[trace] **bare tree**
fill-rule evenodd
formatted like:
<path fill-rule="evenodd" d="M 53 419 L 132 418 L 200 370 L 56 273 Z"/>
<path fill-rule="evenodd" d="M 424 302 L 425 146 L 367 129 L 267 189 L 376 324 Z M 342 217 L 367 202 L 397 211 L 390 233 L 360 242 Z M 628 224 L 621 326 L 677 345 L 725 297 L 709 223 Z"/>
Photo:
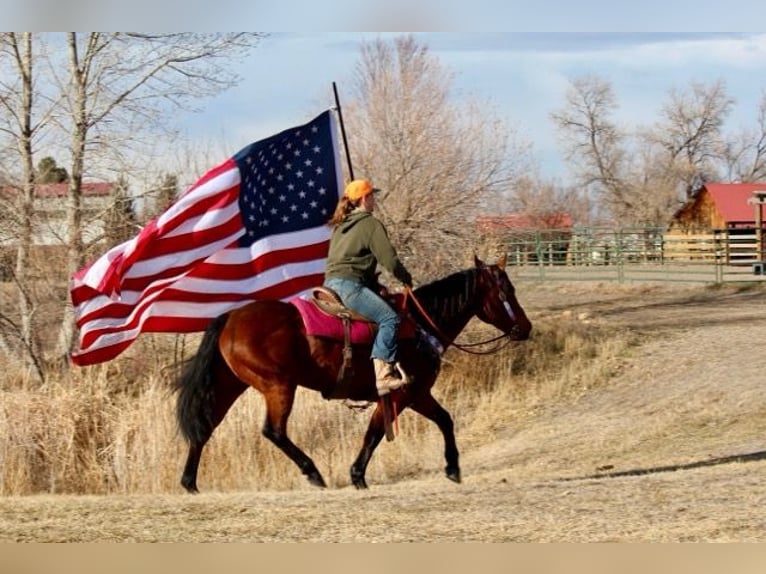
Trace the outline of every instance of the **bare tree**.
<path fill-rule="evenodd" d="M 4 325 L 13 327 L 22 343 L 21 349 L 28 365 L 34 368 L 39 378 L 43 377 L 42 369 L 38 356 L 38 343 L 32 328 L 32 319 L 35 307 L 27 277 L 32 239 L 32 220 L 34 208 L 34 196 L 35 174 L 33 159 L 33 147 L 34 139 L 45 125 L 44 121 L 37 122 L 32 116 L 36 110 L 33 71 L 34 58 L 32 33 L 26 32 L 19 34 L 10 32 L 0 34 L 0 59 L 11 68 L 7 77 L 0 74 L 0 125 L 0 132 L 15 148 L 17 160 L 13 163 L 20 166 L 20 171 L 11 178 L 16 181 L 14 193 L 3 193 L 7 207 L 12 207 L 13 226 L 15 230 L 16 258 L 13 278 L 18 292 L 18 323 L 9 317 L 2 316 Z"/>
<path fill-rule="evenodd" d="M 379 209 L 400 252 L 421 281 L 449 267 L 463 265 L 463 255 L 471 250 L 475 237 L 474 219 L 481 211 L 502 209 L 502 194 L 525 168 L 524 161 L 529 161 L 528 149 L 503 122 L 493 116 L 489 108 L 478 104 L 457 105 L 450 98 L 452 75 L 426 47 L 407 34 L 388 42 L 380 40 L 362 44 L 352 87 L 353 102 L 344 108 L 355 177 L 370 177 L 383 191 Z"/>
<path fill-rule="evenodd" d="M 758 110 L 756 128 L 752 129 L 746 128 L 725 143 L 724 159 L 727 176 L 729 181 L 748 182 L 757 182 L 766 179 L 766 92 L 763 92 Z"/>
<path fill-rule="evenodd" d="M 66 121 L 62 122 L 70 135 L 69 150 L 71 154 L 69 198 L 67 210 L 68 246 L 68 267 L 71 273 L 84 264 L 84 256 L 81 191 L 87 156 L 108 147 L 110 151 L 117 154 L 121 151 L 115 140 L 120 125 L 130 133 L 138 133 L 138 128 L 157 122 L 166 106 L 187 106 L 192 100 L 214 94 L 235 84 L 238 79 L 229 69 L 230 62 L 256 45 L 262 35 L 250 33 L 226 33 L 212 34 L 190 33 L 154 34 L 115 33 L 71 33 L 66 34 L 68 61 L 68 77 L 56 78 L 64 96 Z M 74 331 L 71 309 L 67 306 L 59 337 L 58 354 L 66 356 L 72 346 Z"/>
<path fill-rule="evenodd" d="M 511 208 L 514 212 L 526 215 L 533 221 L 539 221 L 543 222 L 554 221 L 562 215 L 567 213 L 576 224 L 588 224 L 597 214 L 593 212 L 592 202 L 585 189 L 578 186 L 564 186 L 555 182 L 542 180 L 538 177 L 530 175 L 529 177 L 521 177 L 515 182 L 509 203 Z"/>
<path fill-rule="evenodd" d="M 585 189 L 592 189 L 614 219 L 624 219 L 631 216 L 636 201 L 625 178 L 625 137 L 611 117 L 618 105 L 611 83 L 607 80 L 592 74 L 573 78 L 567 91 L 563 108 L 552 113 L 551 117 L 559 131 L 559 136 L 564 148 L 565 156 L 575 167 L 578 184 Z"/>
<path fill-rule="evenodd" d="M 663 105 L 660 118 L 651 131 L 647 134 L 647 138 L 661 147 L 664 151 L 663 163 L 667 171 L 673 174 L 678 187 L 686 199 L 691 197 L 699 186 L 700 181 L 719 179 L 718 168 L 724 155 L 724 147 L 722 131 L 726 119 L 732 108 L 734 101 L 728 96 L 725 83 L 721 80 L 707 84 L 691 81 L 687 90 L 670 90 L 669 100 Z"/>
<path fill-rule="evenodd" d="M 657 144 L 639 136 L 632 149 L 631 158 L 625 167 L 624 179 L 626 183 L 625 187 L 633 200 L 630 213 L 625 213 L 620 221 L 624 223 L 641 225 L 660 226 L 667 224 L 683 202 L 678 192 L 678 182 L 674 171 L 667 169 L 664 150 Z"/>

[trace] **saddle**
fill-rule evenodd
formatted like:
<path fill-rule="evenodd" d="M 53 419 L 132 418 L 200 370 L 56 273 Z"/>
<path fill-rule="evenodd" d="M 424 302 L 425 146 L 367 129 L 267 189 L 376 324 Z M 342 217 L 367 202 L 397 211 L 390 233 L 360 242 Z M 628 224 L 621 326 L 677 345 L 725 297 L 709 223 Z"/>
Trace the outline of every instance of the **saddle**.
<path fill-rule="evenodd" d="M 336 398 L 332 395 L 339 394 L 350 383 L 353 377 L 352 359 L 353 345 L 372 345 L 379 326 L 374 321 L 346 307 L 337 293 L 325 286 L 314 287 L 309 296 L 298 296 L 289 300 L 301 314 L 307 335 L 328 338 L 344 342 L 343 361 L 336 380 L 336 385 L 331 394 L 324 398 Z M 403 315 L 398 334 L 398 340 L 416 338 L 416 327 L 414 321 L 407 315 Z M 383 296 L 394 309 L 402 309 L 403 294 L 385 295 Z"/>

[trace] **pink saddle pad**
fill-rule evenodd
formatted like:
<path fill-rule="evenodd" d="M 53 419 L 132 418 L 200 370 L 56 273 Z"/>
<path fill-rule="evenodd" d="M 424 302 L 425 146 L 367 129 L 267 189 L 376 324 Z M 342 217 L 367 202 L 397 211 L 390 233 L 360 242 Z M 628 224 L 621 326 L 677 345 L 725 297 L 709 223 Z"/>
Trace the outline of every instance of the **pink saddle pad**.
<path fill-rule="evenodd" d="M 326 337 L 339 340 L 344 340 L 344 330 L 342 320 L 321 310 L 313 302 L 301 297 L 294 297 L 288 301 L 297 308 L 301 315 L 308 335 Z M 374 338 L 375 330 L 374 323 L 359 321 L 351 321 L 351 342 L 355 344 L 371 344 Z"/>

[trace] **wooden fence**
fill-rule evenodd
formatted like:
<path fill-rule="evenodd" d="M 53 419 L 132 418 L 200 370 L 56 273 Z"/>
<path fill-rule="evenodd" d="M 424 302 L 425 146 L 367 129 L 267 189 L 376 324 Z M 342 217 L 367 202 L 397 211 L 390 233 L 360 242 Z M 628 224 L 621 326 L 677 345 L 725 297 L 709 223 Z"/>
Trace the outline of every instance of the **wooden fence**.
<path fill-rule="evenodd" d="M 520 279 L 540 280 L 653 281 L 678 281 L 708 283 L 718 283 L 736 281 L 766 281 L 766 265 L 762 238 L 753 230 L 711 230 L 707 233 L 683 234 L 668 233 L 664 228 L 576 228 L 572 230 L 542 230 L 515 235 L 503 244 L 514 277 Z"/>

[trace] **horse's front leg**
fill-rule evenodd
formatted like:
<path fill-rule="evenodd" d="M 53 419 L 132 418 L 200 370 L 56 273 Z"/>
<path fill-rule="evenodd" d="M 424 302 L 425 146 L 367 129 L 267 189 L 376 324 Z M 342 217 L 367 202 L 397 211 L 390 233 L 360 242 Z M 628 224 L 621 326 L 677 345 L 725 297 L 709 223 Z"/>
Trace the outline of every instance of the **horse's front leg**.
<path fill-rule="evenodd" d="M 459 466 L 459 456 L 454 433 L 454 425 L 450 415 L 430 393 L 417 397 L 410 406 L 415 412 L 424 416 L 435 423 L 442 433 L 445 445 L 445 453 L 446 464 L 445 471 L 447 478 L 457 483 L 461 483 L 461 474 Z"/>
<path fill-rule="evenodd" d="M 368 488 L 365 478 L 366 470 L 369 462 L 376 448 L 381 441 L 385 433 L 383 407 L 381 402 L 379 401 L 376 408 L 371 417 L 364 439 L 363 445 L 356 459 L 350 469 L 350 475 L 352 483 L 357 489 L 364 489 Z"/>

